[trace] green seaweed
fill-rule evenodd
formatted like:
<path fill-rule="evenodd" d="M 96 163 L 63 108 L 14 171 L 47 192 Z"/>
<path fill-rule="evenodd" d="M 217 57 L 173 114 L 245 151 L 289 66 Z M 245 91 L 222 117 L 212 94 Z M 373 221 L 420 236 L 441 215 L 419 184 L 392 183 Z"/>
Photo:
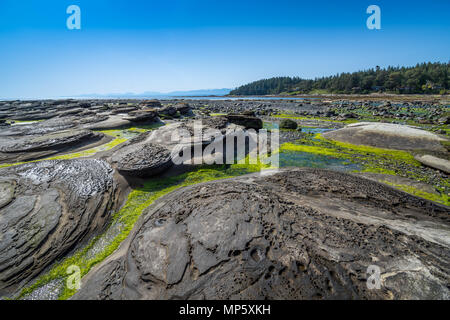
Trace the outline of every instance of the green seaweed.
<path fill-rule="evenodd" d="M 9 167 L 23 164 L 37 162 L 47 160 L 63 160 L 79 158 L 92 156 L 98 152 L 102 151 L 106 151 L 111 149 L 126 141 L 131 137 L 136 135 L 136 133 L 126 135 L 126 130 L 102 130 L 104 131 L 99 131 L 114 138 L 113 140 L 105 144 L 78 152 L 61 155 L 34 160 L 27 161 L 8 164 L 0 164 L 0 168 Z"/>
<path fill-rule="evenodd" d="M 326 139 L 319 133 L 315 135 L 308 135 L 294 143 L 286 143 L 281 145 L 280 152 L 305 152 L 340 159 L 344 159 L 355 164 L 361 165 L 362 169 L 353 171 L 358 172 L 363 172 L 387 174 L 400 176 L 418 181 L 424 182 L 433 186 L 440 194 L 435 196 L 422 192 L 404 187 L 399 189 L 428 199 L 448 205 L 448 195 L 450 187 L 448 179 L 432 177 L 424 172 L 420 163 L 416 160 L 412 154 L 406 151 L 386 149 L 360 145 L 355 145 Z"/>
<path fill-rule="evenodd" d="M 398 184 L 387 181 L 384 180 L 383 183 L 390 185 L 396 188 L 408 193 L 425 199 L 444 204 L 448 206 L 450 205 L 450 203 L 448 195 L 440 195 L 427 192 L 412 186 L 402 184 Z"/>
<path fill-rule="evenodd" d="M 88 252 L 102 236 L 100 235 L 93 239 L 84 248 L 80 249 L 72 255 L 54 264 L 48 272 L 39 278 L 30 286 L 22 290 L 18 298 L 19 299 L 31 293 L 36 289 L 56 279 L 67 279 L 67 268 L 72 265 L 79 266 L 82 276 L 86 275 L 94 266 L 102 261 L 115 251 L 132 230 L 136 222 L 144 210 L 156 200 L 166 194 L 179 188 L 203 182 L 229 178 L 270 168 L 270 166 L 257 159 L 256 163 L 251 164 L 248 156 L 241 163 L 230 165 L 223 165 L 201 166 L 192 171 L 177 176 L 161 179 L 150 179 L 141 187 L 131 191 L 124 206 L 117 212 L 113 214 L 111 224 L 118 223 L 122 226 L 119 234 L 100 252 L 90 259 L 86 258 Z M 77 291 L 64 286 L 59 299 L 68 299 Z"/>

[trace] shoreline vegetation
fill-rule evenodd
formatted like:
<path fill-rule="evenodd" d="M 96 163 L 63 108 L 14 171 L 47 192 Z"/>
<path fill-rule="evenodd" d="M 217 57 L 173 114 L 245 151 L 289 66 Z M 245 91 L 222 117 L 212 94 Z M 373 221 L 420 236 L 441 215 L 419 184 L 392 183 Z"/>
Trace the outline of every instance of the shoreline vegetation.
<path fill-rule="evenodd" d="M 269 95 L 292 96 L 304 94 L 314 95 L 331 94 L 369 94 L 373 93 L 412 94 L 449 94 L 450 84 L 450 63 L 429 63 L 418 64 L 413 67 L 394 67 L 390 66 L 383 69 L 378 66 L 376 68 L 350 73 L 340 73 L 333 76 L 311 79 L 303 79 L 299 77 L 277 77 L 255 81 L 241 86 L 231 91 L 229 96 Z"/>

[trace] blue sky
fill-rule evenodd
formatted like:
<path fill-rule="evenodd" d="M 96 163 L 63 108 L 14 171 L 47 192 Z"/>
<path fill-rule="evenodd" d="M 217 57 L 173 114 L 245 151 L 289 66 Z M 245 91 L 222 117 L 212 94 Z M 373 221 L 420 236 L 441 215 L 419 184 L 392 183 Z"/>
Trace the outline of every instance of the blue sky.
<path fill-rule="evenodd" d="M 419 62 L 432 61 L 448 62 L 450 58 L 450 0 L 418 1 L 384 1 L 366 0 L 342 1 L 230 0 L 226 1 L 204 0 L 137 1 L 55 0 L 0 0 L 0 98 L 42 98 L 94 93 L 104 94 L 109 93 L 186 90 L 216 88 L 232 88 L 251 81 L 274 76 L 296 76 L 311 78 L 379 66 L 396 65 L 413 65 Z M 68 30 L 66 26 L 66 9 L 71 3 L 81 7 L 81 30 Z M 381 30 L 368 30 L 366 26 L 366 9 L 371 3 L 381 7 Z"/>

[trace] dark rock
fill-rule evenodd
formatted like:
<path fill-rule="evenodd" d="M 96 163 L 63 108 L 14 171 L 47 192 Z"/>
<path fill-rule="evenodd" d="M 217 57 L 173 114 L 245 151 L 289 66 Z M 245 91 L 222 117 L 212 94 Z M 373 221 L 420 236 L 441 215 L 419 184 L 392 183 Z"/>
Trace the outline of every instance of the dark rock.
<path fill-rule="evenodd" d="M 167 116 L 173 116 L 177 113 L 177 109 L 173 106 L 167 106 L 158 110 L 158 112 L 160 115 Z"/>
<path fill-rule="evenodd" d="M 119 252 L 104 261 L 83 279 L 83 286 L 73 299 L 295 299 L 449 299 L 448 277 L 450 265 L 448 207 L 417 198 L 378 183 L 344 173 L 313 169 L 296 169 L 263 176 L 255 175 L 201 184 L 175 191 L 159 199 L 146 210 Z M 368 267 L 376 264 L 382 274 L 380 290 L 367 288 Z"/>
<path fill-rule="evenodd" d="M 57 161 L 44 161 L 0 169 L 0 296 L 14 292 L 29 280 L 42 272 L 45 268 L 84 240 L 93 236 L 103 229 L 108 220 L 110 211 L 115 208 L 115 199 L 117 195 L 116 184 L 113 178 L 113 170 L 106 162 L 98 160 L 59 160 Z"/>
<path fill-rule="evenodd" d="M 124 107 L 115 108 L 112 110 L 112 114 L 128 113 L 132 113 L 139 109 L 135 106 L 122 106 Z"/>
<path fill-rule="evenodd" d="M 242 112 L 243 115 L 248 116 L 255 117 L 255 112 L 252 110 L 246 110 Z"/>
<path fill-rule="evenodd" d="M 130 112 L 128 116 L 124 118 L 129 121 L 138 122 L 150 122 L 155 120 L 158 115 L 157 111 L 154 109 L 141 109 L 143 110 L 138 110 Z"/>
<path fill-rule="evenodd" d="M 243 115 L 230 114 L 230 115 L 225 116 L 228 121 L 237 125 L 243 126 L 244 128 L 249 129 L 253 129 L 258 130 L 263 128 L 263 123 L 261 119 L 255 117 Z"/>
<path fill-rule="evenodd" d="M 450 124 L 450 117 L 446 116 L 441 118 L 437 121 L 441 124 Z"/>
<path fill-rule="evenodd" d="M 161 145 L 150 143 L 140 142 L 142 143 L 136 143 L 125 146 L 116 151 L 111 157 L 111 164 L 121 173 L 130 176 L 147 177 L 160 173 L 172 165 L 171 153 L 168 149 Z"/>
<path fill-rule="evenodd" d="M 37 135 L 18 137 L 10 138 L 12 137 L 6 137 L 1 139 L 0 152 L 7 153 L 29 152 L 53 149 L 61 149 L 88 141 L 95 141 L 99 140 L 103 137 L 103 133 L 96 133 L 86 130 L 63 130 L 65 131 L 54 132 L 41 135 Z"/>
<path fill-rule="evenodd" d="M 158 100 L 145 100 L 147 101 L 143 101 L 142 103 L 145 107 L 150 108 L 161 108 L 162 106 L 161 102 Z"/>
<path fill-rule="evenodd" d="M 294 121 L 290 119 L 283 119 L 280 123 L 280 128 L 283 129 L 297 129 L 298 125 L 297 122 Z"/>
<path fill-rule="evenodd" d="M 182 115 L 188 115 L 192 114 L 192 110 L 190 105 L 188 103 L 182 102 L 184 103 L 180 103 L 176 105 L 175 104 L 176 111 L 180 113 Z"/>

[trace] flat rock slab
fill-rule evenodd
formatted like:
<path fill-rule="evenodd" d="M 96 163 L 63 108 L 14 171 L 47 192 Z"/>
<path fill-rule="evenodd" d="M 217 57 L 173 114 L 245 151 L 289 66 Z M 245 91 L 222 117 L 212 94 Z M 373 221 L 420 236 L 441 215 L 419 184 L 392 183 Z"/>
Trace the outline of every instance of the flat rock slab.
<path fill-rule="evenodd" d="M 415 158 L 418 161 L 427 166 L 443 171 L 447 173 L 450 173 L 450 161 L 430 155 L 416 155 Z"/>
<path fill-rule="evenodd" d="M 10 137 L 0 139 L 0 152 L 9 153 L 30 152 L 62 148 L 82 143 L 90 140 L 97 141 L 103 137 L 103 133 L 97 133 L 87 130 L 64 130 L 62 131 L 49 133 L 41 135 L 34 135 L 15 137 L 14 138 Z"/>
<path fill-rule="evenodd" d="M 66 130 L 72 128 L 76 126 L 76 117 L 65 117 L 63 118 L 55 118 L 43 121 L 36 122 L 31 124 L 14 125 L 10 127 L 0 131 L 0 136 L 18 136 L 35 135 L 39 135 L 46 134 Z"/>
<path fill-rule="evenodd" d="M 98 160 L 57 160 L 32 163 L 8 168 L 0 169 L 0 296 L 7 295 L 17 291 L 29 280 L 38 275 L 48 266 L 84 240 L 94 236 L 105 227 L 108 220 L 110 211 L 115 208 L 116 184 L 113 178 L 113 170 L 108 163 Z"/>
<path fill-rule="evenodd" d="M 83 128 L 93 130 L 98 130 L 117 129 L 122 128 L 128 126 L 129 126 L 133 123 L 131 121 L 124 118 L 124 116 L 117 115 L 114 115 L 110 116 L 105 120 L 96 123 L 92 123 L 84 125 Z"/>
<path fill-rule="evenodd" d="M 449 299 L 450 249 L 450 208 L 417 198 L 379 183 L 349 174 L 317 169 L 297 169 L 271 172 L 200 184 L 177 190 L 159 199 L 146 210 L 127 239 L 115 253 L 93 269 L 83 280 L 83 286 L 72 299 Z M 367 285 L 368 267 L 374 265 L 380 269 L 380 289 L 369 289 Z"/>
<path fill-rule="evenodd" d="M 421 150 L 446 151 L 440 142 L 447 140 L 435 134 L 430 132 L 405 125 L 394 124 L 388 123 L 362 122 L 348 125 L 344 128 L 323 133 L 323 136 L 328 139 L 359 145 L 364 145 L 382 148 L 404 150 Z"/>
<path fill-rule="evenodd" d="M 151 176 L 159 173 L 170 167 L 173 163 L 172 162 L 171 153 L 168 149 L 161 145 L 142 142 L 129 145 L 119 149 L 111 156 L 110 161 L 113 166 L 121 173 L 126 175 L 142 177 Z"/>

